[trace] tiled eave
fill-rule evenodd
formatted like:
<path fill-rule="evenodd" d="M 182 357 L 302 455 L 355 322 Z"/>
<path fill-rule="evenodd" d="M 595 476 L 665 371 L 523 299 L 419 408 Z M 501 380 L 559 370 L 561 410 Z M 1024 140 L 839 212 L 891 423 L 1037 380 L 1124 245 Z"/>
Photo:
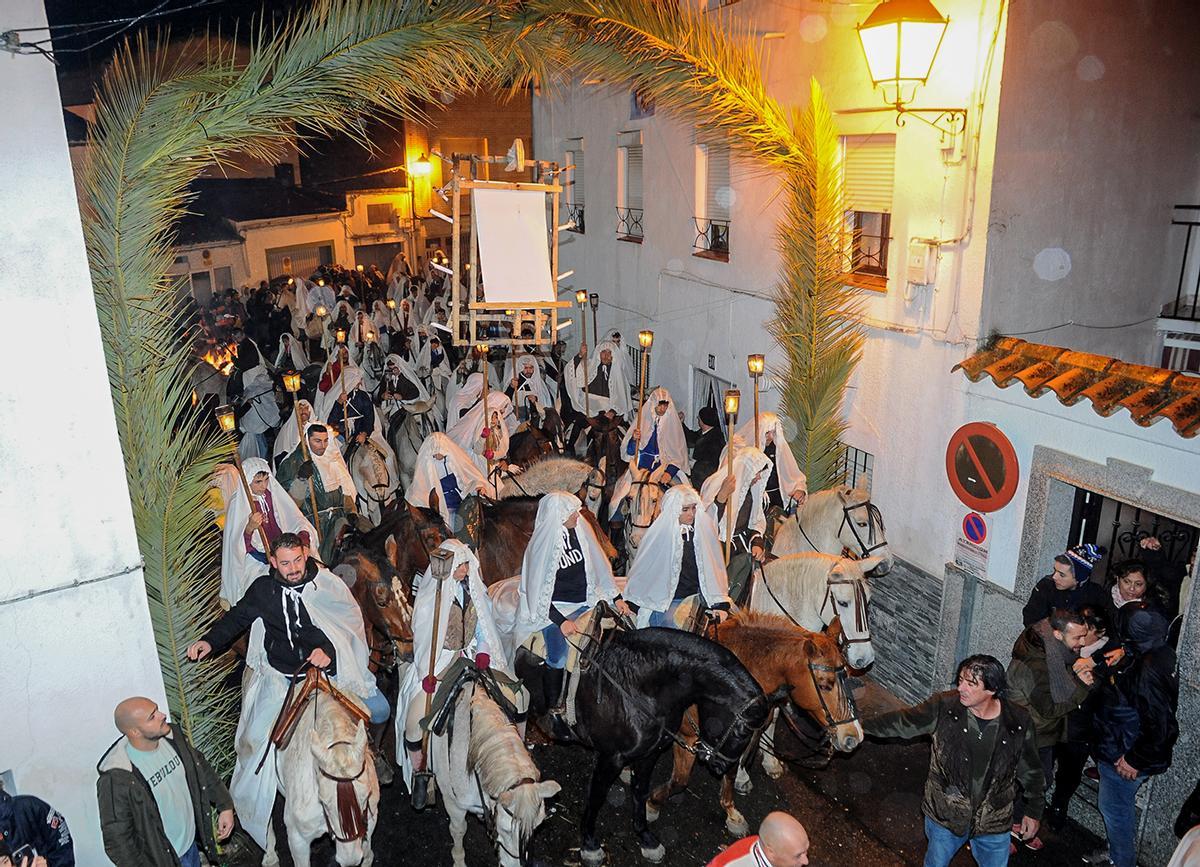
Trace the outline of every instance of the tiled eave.
<path fill-rule="evenodd" d="M 959 362 L 952 370 L 962 370 L 973 383 L 988 378 L 1003 389 L 1019 382 L 1030 396 L 1036 399 L 1052 392 L 1061 403 L 1068 406 L 1087 400 L 1099 415 L 1107 417 L 1125 409 L 1137 425 L 1147 427 L 1164 418 L 1170 421 L 1178 434 L 1188 439 L 1200 432 L 1200 378 L 1165 369 L 1127 363 L 1115 358 L 1074 351 L 1061 347 L 1032 343 L 1012 337 L 1000 337 L 992 345 Z"/>

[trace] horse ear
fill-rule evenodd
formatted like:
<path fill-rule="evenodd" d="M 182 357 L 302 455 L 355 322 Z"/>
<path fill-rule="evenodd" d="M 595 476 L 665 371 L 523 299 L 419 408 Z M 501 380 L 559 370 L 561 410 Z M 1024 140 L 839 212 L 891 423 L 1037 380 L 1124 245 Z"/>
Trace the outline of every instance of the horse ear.
<path fill-rule="evenodd" d="M 558 794 L 561 790 L 561 785 L 556 781 L 551 780 L 536 783 L 535 790 L 539 798 L 544 800 Z"/>
<path fill-rule="evenodd" d="M 810 658 L 810 659 L 819 655 L 819 650 L 815 642 L 812 638 L 805 638 L 804 640 L 803 649 L 806 656 Z M 836 617 L 834 622 L 837 622 Z"/>
<path fill-rule="evenodd" d="M 844 485 L 837 487 L 837 493 L 840 500 L 844 505 L 848 505 L 854 498 L 854 491 L 851 487 Z"/>
<path fill-rule="evenodd" d="M 826 629 L 826 634 L 837 643 L 843 635 L 843 629 L 840 617 L 835 617 Z"/>
<path fill-rule="evenodd" d="M 384 548 L 388 559 L 393 565 L 397 564 L 398 543 L 395 538 L 394 534 L 387 536 L 384 544 Z"/>

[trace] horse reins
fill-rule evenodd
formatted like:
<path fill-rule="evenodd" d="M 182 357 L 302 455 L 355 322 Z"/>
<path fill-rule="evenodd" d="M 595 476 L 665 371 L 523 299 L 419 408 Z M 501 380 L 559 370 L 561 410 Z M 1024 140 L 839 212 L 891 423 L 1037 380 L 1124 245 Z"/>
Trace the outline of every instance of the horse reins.
<path fill-rule="evenodd" d="M 886 539 L 881 539 L 885 529 L 880 509 L 869 499 L 863 502 L 842 507 L 843 518 L 837 533 L 839 538 L 842 530 L 848 526 L 860 549 L 856 559 L 864 559 L 870 556 L 872 552 L 887 545 Z M 863 541 L 856 522 L 850 519 L 850 512 L 860 508 L 868 509 L 868 533 L 867 542 Z M 808 536 L 800 519 L 800 512 L 796 512 L 796 524 L 801 534 L 809 546 L 816 552 L 821 550 Z M 876 543 L 876 528 L 878 524 L 881 540 Z"/>
<path fill-rule="evenodd" d="M 849 645 L 857 643 L 870 643 L 869 616 L 867 609 L 866 591 L 864 585 L 866 577 L 843 578 L 835 579 L 830 575 L 826 577 L 827 591 L 826 596 L 820 611 L 824 611 L 826 607 L 830 607 L 832 615 L 841 618 L 837 611 L 837 603 L 833 593 L 833 586 L 848 584 L 852 585 L 855 599 L 855 631 L 859 633 L 861 637 L 851 638 L 843 631 L 841 639 L 842 643 Z"/>

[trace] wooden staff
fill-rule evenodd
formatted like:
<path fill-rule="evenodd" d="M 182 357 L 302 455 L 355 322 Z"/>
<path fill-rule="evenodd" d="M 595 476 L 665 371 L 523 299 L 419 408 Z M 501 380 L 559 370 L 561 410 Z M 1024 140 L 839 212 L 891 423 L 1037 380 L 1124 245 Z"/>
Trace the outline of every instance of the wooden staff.
<path fill-rule="evenodd" d="M 307 482 L 308 486 L 313 517 L 313 523 L 318 550 L 321 544 L 321 533 L 319 527 L 319 514 L 313 478 L 310 474 Z M 294 412 L 296 416 L 297 428 L 303 456 L 306 462 L 311 460 L 307 447 L 306 438 L 298 410 L 298 392 L 293 392 L 294 404 Z"/>
<path fill-rule="evenodd" d="M 487 463 L 487 475 L 489 483 L 492 481 L 491 476 L 493 470 L 494 448 L 498 440 L 496 433 L 492 430 L 490 408 L 488 404 L 489 392 L 489 377 L 488 346 L 484 342 L 477 346 L 480 356 L 483 381 L 482 399 L 484 422 L 484 456 Z"/>
<path fill-rule="evenodd" d="M 233 432 L 236 426 L 236 416 L 231 406 L 225 405 L 216 408 L 215 414 L 221 429 L 225 432 L 230 434 L 233 446 L 233 461 L 239 478 L 242 491 L 247 498 L 249 507 L 252 515 L 259 513 L 255 500 L 251 492 L 238 451 L 236 440 L 233 436 Z M 270 545 L 266 535 L 265 528 L 260 525 L 258 531 L 266 553 L 270 553 Z"/>
<path fill-rule="evenodd" d="M 727 456 L 727 478 L 733 478 L 733 456 L 734 448 L 732 436 L 740 399 L 740 392 L 735 389 L 725 391 L 725 406 L 728 437 L 726 450 Z M 731 559 L 735 509 L 733 501 L 733 493 L 737 492 L 735 482 L 735 491 L 731 492 L 726 502 L 726 527 L 725 560 L 727 566 Z"/>
<path fill-rule="evenodd" d="M 436 684 L 436 663 L 440 645 L 439 627 L 440 623 L 442 591 L 445 581 L 450 577 L 454 557 L 453 553 L 441 547 L 430 553 L 430 577 L 437 582 L 436 588 L 432 636 L 428 661 L 427 675 L 422 684 L 422 688 L 425 693 L 424 714 L 426 718 L 430 715 Z M 430 764 L 429 751 L 430 730 L 426 728 L 423 738 L 422 752 L 425 766 L 420 771 L 429 776 L 431 786 L 433 777 L 427 770 Z M 414 776 L 418 771 L 414 768 Z"/>

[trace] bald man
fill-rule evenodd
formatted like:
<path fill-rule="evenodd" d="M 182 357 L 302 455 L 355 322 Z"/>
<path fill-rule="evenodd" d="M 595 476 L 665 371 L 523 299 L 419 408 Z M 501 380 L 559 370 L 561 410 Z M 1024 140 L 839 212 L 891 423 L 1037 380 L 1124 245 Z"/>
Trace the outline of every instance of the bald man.
<path fill-rule="evenodd" d="M 760 825 L 758 834 L 744 838 L 728 847 L 709 863 L 708 867 L 781 867 L 803 867 L 808 864 L 809 838 L 802 824 L 789 814 L 777 811 L 768 814 Z"/>
<path fill-rule="evenodd" d="M 122 734 L 99 761 L 97 790 L 105 852 L 117 867 L 200 867 L 200 852 L 202 848 L 211 863 L 218 863 L 216 840 L 228 838 L 234 827 L 233 801 L 227 789 L 202 754 L 189 743 L 181 730 L 175 730 L 154 701 L 145 697 L 130 697 L 116 706 L 113 723 Z M 216 835 L 212 831 L 210 808 L 218 812 Z"/>

